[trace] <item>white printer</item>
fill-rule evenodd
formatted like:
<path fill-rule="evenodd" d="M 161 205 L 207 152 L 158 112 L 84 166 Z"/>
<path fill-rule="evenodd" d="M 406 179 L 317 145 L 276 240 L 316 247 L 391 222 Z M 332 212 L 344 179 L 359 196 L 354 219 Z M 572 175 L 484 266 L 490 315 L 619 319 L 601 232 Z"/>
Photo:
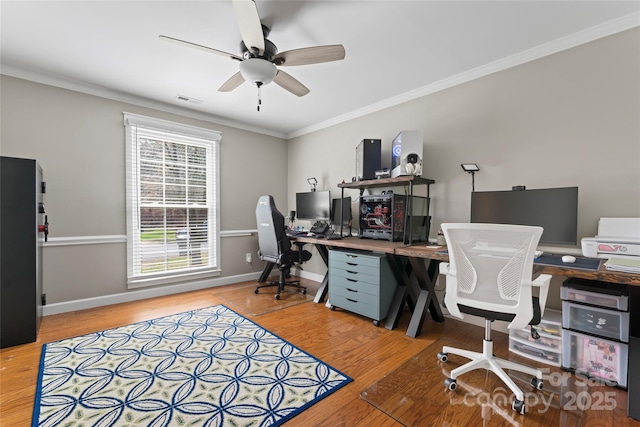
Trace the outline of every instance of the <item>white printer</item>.
<path fill-rule="evenodd" d="M 598 233 L 595 237 L 589 238 L 584 238 L 581 240 L 582 252 L 585 257 L 600 258 L 609 258 L 613 256 L 620 258 L 631 258 L 636 259 L 640 258 L 640 218 L 600 218 L 598 224 Z"/>

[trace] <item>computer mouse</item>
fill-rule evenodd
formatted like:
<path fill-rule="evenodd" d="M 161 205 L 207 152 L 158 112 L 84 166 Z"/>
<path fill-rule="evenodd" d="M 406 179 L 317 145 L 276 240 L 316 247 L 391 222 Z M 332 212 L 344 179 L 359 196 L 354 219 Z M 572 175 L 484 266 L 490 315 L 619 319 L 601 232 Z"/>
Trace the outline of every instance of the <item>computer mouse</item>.
<path fill-rule="evenodd" d="M 576 260 L 577 259 L 573 256 L 567 255 L 563 256 L 562 257 L 562 262 L 567 263 L 574 263 Z"/>

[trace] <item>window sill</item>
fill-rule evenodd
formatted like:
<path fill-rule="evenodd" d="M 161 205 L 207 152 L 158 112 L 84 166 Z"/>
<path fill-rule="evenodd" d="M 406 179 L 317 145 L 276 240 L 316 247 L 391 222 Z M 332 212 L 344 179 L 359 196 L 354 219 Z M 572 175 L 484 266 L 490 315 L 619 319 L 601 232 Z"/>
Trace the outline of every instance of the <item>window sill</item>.
<path fill-rule="evenodd" d="M 127 283 L 128 289 L 133 289 L 154 286 L 167 285 L 171 285 L 182 282 L 200 280 L 212 277 L 220 276 L 222 270 L 218 269 L 208 269 L 203 271 L 191 272 L 187 272 L 172 274 L 168 273 L 161 276 L 149 277 L 134 277 L 128 278 Z"/>

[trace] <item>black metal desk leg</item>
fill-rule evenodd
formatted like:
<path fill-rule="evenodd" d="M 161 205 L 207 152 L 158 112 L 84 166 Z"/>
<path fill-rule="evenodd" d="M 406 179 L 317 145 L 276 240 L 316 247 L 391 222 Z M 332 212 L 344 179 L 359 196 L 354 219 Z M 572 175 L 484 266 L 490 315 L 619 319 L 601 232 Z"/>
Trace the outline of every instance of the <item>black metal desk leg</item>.
<path fill-rule="evenodd" d="M 417 300 L 415 309 L 412 315 L 409 325 L 407 329 L 407 336 L 414 338 L 420 334 L 426 312 L 426 308 L 429 302 L 429 292 L 425 290 L 422 290 Z"/>
<path fill-rule="evenodd" d="M 324 277 L 320 287 L 318 290 L 314 299 L 314 303 L 323 303 L 328 294 L 328 289 L 329 285 L 328 280 L 328 270 Z M 324 245 L 315 245 L 320 255 L 328 269 L 328 248 Z"/>
<path fill-rule="evenodd" d="M 400 258 L 390 254 L 387 254 L 387 259 L 398 284 L 389 309 L 385 323 L 385 328 L 391 330 L 396 328 L 407 300 L 408 293 L 408 289 L 407 285 L 409 282 L 403 263 Z"/>
<path fill-rule="evenodd" d="M 323 303 L 328 294 L 328 272 L 327 272 L 324 277 L 320 287 L 317 292 L 315 296 L 314 301 L 316 303 Z"/>
<path fill-rule="evenodd" d="M 407 335 L 414 338 L 420 334 L 421 329 L 427 309 L 431 312 L 432 319 L 437 322 L 443 322 L 444 318 L 436 296 L 434 282 L 429 275 L 422 259 L 409 258 L 414 273 L 421 287 L 421 290 L 407 330 Z M 430 262 L 436 262 L 431 259 Z"/>

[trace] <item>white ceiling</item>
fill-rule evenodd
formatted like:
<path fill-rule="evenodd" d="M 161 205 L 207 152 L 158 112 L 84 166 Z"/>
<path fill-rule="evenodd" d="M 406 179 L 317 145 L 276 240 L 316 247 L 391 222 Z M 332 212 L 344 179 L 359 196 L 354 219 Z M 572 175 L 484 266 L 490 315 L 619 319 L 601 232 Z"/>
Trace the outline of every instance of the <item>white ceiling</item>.
<path fill-rule="evenodd" d="M 282 51 L 324 44 L 343 44 L 346 50 L 346 60 L 329 63 L 282 68 L 312 90 L 308 95 L 299 98 L 272 83 L 262 88 L 262 109 L 257 111 L 257 88 L 246 82 L 230 94 L 218 92 L 217 88 L 238 70 L 238 63 L 224 57 L 161 40 L 158 35 L 163 34 L 240 55 L 239 44 L 241 38 L 230 1 L 0 1 L 1 34 L 0 66 L 1 73 L 173 111 L 188 109 L 190 115 L 283 137 L 291 137 L 533 59 L 629 28 L 640 25 L 640 1 L 634 1 L 310 1 L 256 0 L 262 23 L 271 28 L 270 40 Z M 177 94 L 202 100 L 198 105 L 177 100 Z"/>

